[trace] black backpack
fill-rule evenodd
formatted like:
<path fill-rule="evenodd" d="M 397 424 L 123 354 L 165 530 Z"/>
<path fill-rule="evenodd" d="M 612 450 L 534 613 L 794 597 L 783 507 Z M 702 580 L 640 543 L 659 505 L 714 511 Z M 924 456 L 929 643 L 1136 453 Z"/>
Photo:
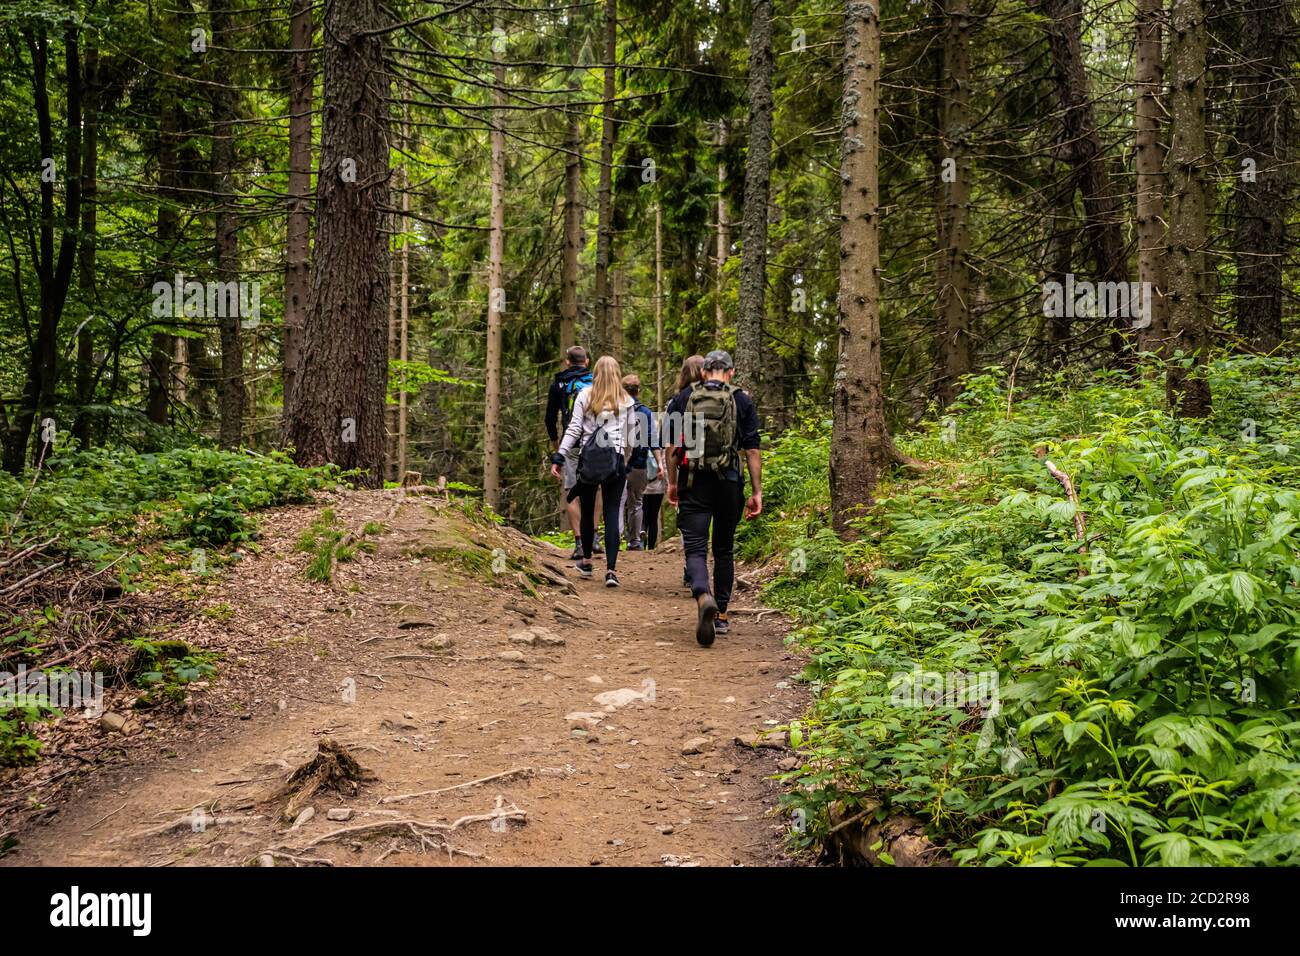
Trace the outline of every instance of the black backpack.
<path fill-rule="evenodd" d="M 620 454 L 613 445 L 601 439 L 604 430 L 598 427 L 588 439 L 581 449 L 578 461 L 577 474 L 579 482 L 586 484 L 601 484 L 616 473 Z"/>

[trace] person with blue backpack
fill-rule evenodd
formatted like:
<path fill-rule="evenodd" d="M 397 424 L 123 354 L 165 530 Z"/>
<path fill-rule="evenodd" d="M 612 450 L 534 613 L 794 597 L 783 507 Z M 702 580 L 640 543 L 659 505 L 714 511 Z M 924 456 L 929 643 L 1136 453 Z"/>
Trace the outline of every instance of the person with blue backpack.
<path fill-rule="evenodd" d="M 592 384 L 593 377 L 588 365 L 589 360 L 587 350 L 578 344 L 566 350 L 566 367 L 556 374 L 549 390 L 545 422 L 554 452 L 558 450 L 561 436 L 570 423 L 578 394 Z M 580 539 L 580 502 L 568 494 L 577 483 L 577 453 L 567 459 L 562 468 L 562 488 L 569 525 L 574 534 L 575 546 L 571 559 L 576 561 L 582 557 Z M 598 535 L 594 543 L 597 553 L 601 553 Z"/>

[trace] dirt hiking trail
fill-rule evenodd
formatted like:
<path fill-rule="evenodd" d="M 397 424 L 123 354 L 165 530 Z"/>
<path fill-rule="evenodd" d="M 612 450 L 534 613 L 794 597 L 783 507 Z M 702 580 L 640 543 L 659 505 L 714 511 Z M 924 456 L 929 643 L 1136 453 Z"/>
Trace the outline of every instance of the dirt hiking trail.
<path fill-rule="evenodd" d="M 807 693 L 793 679 L 802 664 L 782 645 L 787 625 L 775 612 L 758 613 L 751 590 L 738 591 L 732 630 L 705 650 L 694 641 L 694 605 L 681 582 L 682 555 L 674 541 L 661 551 L 620 554 L 621 589 L 604 588 L 602 556 L 591 580 L 581 580 L 563 551 L 483 520 L 439 496 L 391 491 L 322 494 L 315 505 L 263 513 L 258 547 L 205 583 L 199 604 L 164 635 L 220 654 L 218 678 L 193 688 L 186 708 L 132 710 L 138 688 L 108 689 L 105 720 L 69 715 L 41 767 L 17 781 L 28 799 L 21 819 L 1 822 L 19 841 L 0 865 L 786 865 L 787 817 L 773 813 L 781 787 L 772 777 L 793 759 L 779 736 L 761 736 L 802 711 Z M 309 555 L 296 546 L 302 531 L 328 507 L 364 548 L 336 567 L 332 584 L 307 580 Z M 291 771 L 312 760 L 323 740 L 340 744 L 374 779 L 318 790 L 283 791 Z"/>

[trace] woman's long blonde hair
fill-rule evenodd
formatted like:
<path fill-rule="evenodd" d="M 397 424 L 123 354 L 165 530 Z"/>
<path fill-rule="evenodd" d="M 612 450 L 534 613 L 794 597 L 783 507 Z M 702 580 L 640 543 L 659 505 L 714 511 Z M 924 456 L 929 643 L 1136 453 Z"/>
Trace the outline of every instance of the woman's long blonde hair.
<path fill-rule="evenodd" d="M 588 400 L 587 412 L 594 417 L 606 411 L 618 412 L 623 406 L 627 396 L 621 381 L 622 376 L 619 364 L 613 357 L 606 355 L 597 360 L 594 370 L 590 396 Z"/>

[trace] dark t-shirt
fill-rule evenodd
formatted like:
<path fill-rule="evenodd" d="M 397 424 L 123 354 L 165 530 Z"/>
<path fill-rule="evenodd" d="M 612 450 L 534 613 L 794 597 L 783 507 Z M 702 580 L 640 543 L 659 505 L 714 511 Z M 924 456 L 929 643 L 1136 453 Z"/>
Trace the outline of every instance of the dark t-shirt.
<path fill-rule="evenodd" d="M 737 389 L 734 393 L 737 415 L 736 430 L 737 446 L 739 450 L 759 449 L 761 445 L 759 419 L 752 399 L 743 390 Z M 665 431 L 664 443 L 680 447 L 683 441 L 681 420 L 687 408 L 691 390 L 690 385 L 672 397 L 667 407 L 668 421 Z M 742 469 L 738 467 L 727 469 L 722 477 L 738 483 L 742 481 Z M 679 469 L 679 484 L 682 473 Z"/>

